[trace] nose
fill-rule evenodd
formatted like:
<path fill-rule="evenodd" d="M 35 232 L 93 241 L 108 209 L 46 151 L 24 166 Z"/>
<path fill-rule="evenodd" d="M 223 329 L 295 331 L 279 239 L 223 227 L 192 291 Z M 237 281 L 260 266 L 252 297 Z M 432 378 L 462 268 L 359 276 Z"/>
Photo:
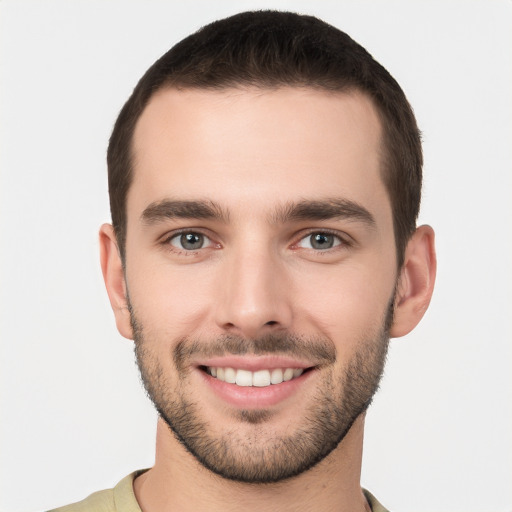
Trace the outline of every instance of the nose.
<path fill-rule="evenodd" d="M 215 311 L 217 325 L 225 332 L 235 334 L 249 338 L 253 338 L 276 331 L 290 329 L 293 316 L 291 290 L 285 266 L 277 254 L 270 249 L 250 250 L 233 251 L 222 263 L 221 281 L 218 285 L 219 293 Z"/>

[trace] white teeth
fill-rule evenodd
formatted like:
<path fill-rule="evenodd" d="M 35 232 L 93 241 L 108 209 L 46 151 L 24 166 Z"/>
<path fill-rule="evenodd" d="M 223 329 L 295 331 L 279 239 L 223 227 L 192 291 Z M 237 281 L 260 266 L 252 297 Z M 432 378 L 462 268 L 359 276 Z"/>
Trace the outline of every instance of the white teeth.
<path fill-rule="evenodd" d="M 293 369 L 291 368 L 286 368 L 283 374 L 283 381 L 288 381 L 292 379 L 293 377 Z"/>
<path fill-rule="evenodd" d="M 208 373 L 219 380 L 245 387 L 253 386 L 256 387 L 265 387 L 272 384 L 274 385 L 291 380 L 300 376 L 304 371 L 303 369 L 293 368 L 287 368 L 283 369 L 279 368 L 270 370 L 261 370 L 253 372 L 241 369 L 234 369 L 230 367 L 207 367 Z"/>
<path fill-rule="evenodd" d="M 224 378 L 225 382 L 231 383 L 235 383 L 236 381 L 236 374 L 237 372 L 232 368 L 225 368 L 224 373 Z"/>
<path fill-rule="evenodd" d="M 270 374 L 269 370 L 261 370 L 253 373 L 253 386 L 262 387 L 269 386 L 271 383 Z"/>
<path fill-rule="evenodd" d="M 238 386 L 242 386 L 246 387 L 254 385 L 253 384 L 253 376 L 252 372 L 245 370 L 238 370 L 236 374 L 236 383 Z"/>
<path fill-rule="evenodd" d="M 270 380 L 271 384 L 278 384 L 282 382 L 283 382 L 283 373 L 282 369 L 273 369 L 270 376 Z"/>

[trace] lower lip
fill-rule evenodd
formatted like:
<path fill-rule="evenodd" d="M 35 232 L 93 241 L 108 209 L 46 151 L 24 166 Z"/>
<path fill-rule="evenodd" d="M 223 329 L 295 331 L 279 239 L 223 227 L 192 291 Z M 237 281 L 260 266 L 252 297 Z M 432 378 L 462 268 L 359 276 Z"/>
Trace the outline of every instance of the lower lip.
<path fill-rule="evenodd" d="M 225 382 L 213 377 L 204 371 L 198 369 L 204 381 L 216 395 L 229 404 L 241 409 L 259 409 L 274 406 L 294 395 L 305 382 L 310 379 L 312 375 L 315 371 L 311 369 L 304 373 L 300 376 L 288 381 L 263 387 L 249 386 L 245 387 Z"/>

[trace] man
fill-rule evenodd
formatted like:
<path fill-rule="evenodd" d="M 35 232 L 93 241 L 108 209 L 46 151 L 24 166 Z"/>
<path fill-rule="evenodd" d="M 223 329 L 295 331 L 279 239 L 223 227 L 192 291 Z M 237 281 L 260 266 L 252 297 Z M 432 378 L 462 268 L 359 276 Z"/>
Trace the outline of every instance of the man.
<path fill-rule="evenodd" d="M 137 360 L 146 389 L 159 413 L 155 467 L 126 476 L 114 489 L 93 494 L 84 501 L 58 510 L 121 510 L 131 511 L 250 510 L 379 511 L 386 510 L 359 484 L 365 413 L 378 387 L 390 338 L 405 335 L 417 325 L 429 304 L 435 277 L 434 233 L 429 226 L 415 227 L 420 202 L 422 157 L 419 133 L 411 108 L 397 83 L 366 51 L 345 34 L 315 18 L 288 13 L 256 12 L 240 14 L 211 24 L 176 45 L 148 70 L 119 114 L 110 142 L 108 157 L 112 225 L 103 225 L 100 232 L 101 265 L 120 334 L 134 341 Z"/>

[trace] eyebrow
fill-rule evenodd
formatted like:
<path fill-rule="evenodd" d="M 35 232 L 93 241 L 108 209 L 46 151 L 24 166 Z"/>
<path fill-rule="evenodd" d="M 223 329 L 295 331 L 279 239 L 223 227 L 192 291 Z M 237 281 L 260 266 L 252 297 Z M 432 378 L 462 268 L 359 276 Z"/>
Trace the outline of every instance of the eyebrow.
<path fill-rule="evenodd" d="M 276 224 L 296 221 L 342 219 L 351 220 L 362 222 L 373 228 L 376 224 L 374 217 L 365 207 L 351 200 L 339 198 L 329 198 L 322 200 L 304 200 L 297 202 L 293 202 L 278 206 L 270 216 L 270 222 Z M 187 219 L 207 219 L 218 220 L 224 223 L 229 222 L 229 212 L 225 210 L 218 204 L 210 200 L 179 200 L 165 199 L 151 204 L 142 212 L 141 219 L 145 224 L 154 224 L 165 220 L 182 218 Z"/>
<path fill-rule="evenodd" d="M 271 217 L 271 221 L 275 223 L 284 223 L 292 221 L 344 219 L 362 222 L 373 228 L 376 224 L 375 219 L 371 213 L 363 206 L 351 200 L 339 198 L 330 198 L 322 200 L 303 200 L 296 203 L 289 203 L 283 206 L 277 208 Z"/>
<path fill-rule="evenodd" d="M 141 220 L 146 224 L 154 224 L 165 220 L 181 218 L 188 219 L 210 219 L 219 220 L 227 224 L 229 218 L 229 214 L 213 201 L 205 200 L 176 200 L 167 199 L 152 203 L 146 207 L 141 215 Z"/>

